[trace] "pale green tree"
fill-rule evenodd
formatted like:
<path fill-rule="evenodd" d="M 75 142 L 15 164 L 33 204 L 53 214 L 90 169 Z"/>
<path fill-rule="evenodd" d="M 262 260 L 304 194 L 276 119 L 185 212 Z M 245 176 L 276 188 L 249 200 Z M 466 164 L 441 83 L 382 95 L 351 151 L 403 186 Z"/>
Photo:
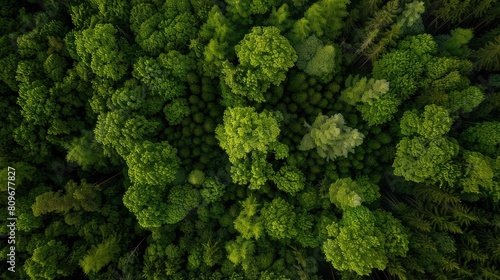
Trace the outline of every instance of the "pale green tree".
<path fill-rule="evenodd" d="M 339 157 L 347 157 L 349 152 L 354 152 L 354 148 L 363 142 L 364 136 L 356 129 L 351 128 L 345 125 L 345 120 L 341 114 L 336 114 L 332 117 L 328 117 L 321 114 L 317 116 L 317 117 L 312 126 L 306 123 L 305 126 L 309 129 L 309 133 L 304 136 L 299 147 L 300 150 L 309 150 L 315 148 L 320 156 L 329 160 L 334 160 Z"/>
<path fill-rule="evenodd" d="M 224 64 L 223 72 L 225 76 L 225 82 L 235 94 L 241 95 L 258 102 L 265 102 L 263 94 L 272 85 L 278 85 L 286 79 L 286 71 L 293 66 L 297 58 L 296 52 L 285 37 L 280 34 L 280 30 L 275 27 L 271 26 L 269 27 L 254 27 L 250 33 L 246 35 L 240 43 L 234 47 L 240 64 L 235 66 L 228 62 Z"/>

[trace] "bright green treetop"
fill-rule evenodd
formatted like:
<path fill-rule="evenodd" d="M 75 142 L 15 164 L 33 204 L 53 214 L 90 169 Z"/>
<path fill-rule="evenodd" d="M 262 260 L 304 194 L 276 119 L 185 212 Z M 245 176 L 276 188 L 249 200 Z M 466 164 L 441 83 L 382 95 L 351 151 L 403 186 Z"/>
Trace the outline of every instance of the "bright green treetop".
<path fill-rule="evenodd" d="M 167 203 L 163 202 L 165 206 L 165 211 L 166 217 L 164 217 L 165 222 L 169 224 L 173 224 L 178 222 L 185 218 L 188 213 L 199 205 L 200 201 L 200 196 L 197 190 L 193 188 L 189 185 L 184 185 L 180 186 L 175 186 L 171 188 L 167 199 Z"/>
<path fill-rule="evenodd" d="M 397 145 L 397 150 L 393 165 L 395 175 L 402 176 L 407 180 L 417 182 L 423 182 L 427 180 L 433 181 L 437 179 L 436 176 L 440 175 L 442 168 L 446 168 L 447 164 L 458 154 L 459 147 L 456 142 L 443 137 L 440 137 L 432 140 L 421 137 L 415 137 L 411 139 L 404 137 Z"/>
<path fill-rule="evenodd" d="M 225 80 L 227 84 L 235 94 L 241 95 L 258 102 L 265 102 L 263 94 L 272 84 L 278 85 L 286 79 L 286 71 L 293 66 L 297 58 L 295 51 L 287 39 L 280 34 L 280 30 L 275 27 L 271 26 L 269 27 L 254 27 L 250 33 L 246 35 L 240 43 L 234 47 L 240 64 L 235 67 L 228 63 L 224 65 Z"/>
<path fill-rule="evenodd" d="M 423 113 L 421 114 L 414 110 L 405 112 L 401 120 L 401 134 L 409 136 L 417 134 L 427 139 L 431 139 L 445 135 L 450 129 L 452 124 L 452 120 L 449 115 L 448 111 L 443 107 L 432 104 L 425 107 Z"/>
<path fill-rule="evenodd" d="M 465 172 L 464 177 L 461 182 L 465 192 L 479 193 L 485 191 L 493 196 L 496 201 L 500 199 L 500 181 L 499 170 L 500 166 L 491 158 L 483 155 L 477 152 L 466 152 L 464 156 L 466 164 L 465 165 Z"/>
<path fill-rule="evenodd" d="M 142 184 L 133 184 L 128 188 L 123 197 L 123 203 L 135 216 L 139 225 L 145 228 L 154 228 L 159 227 L 164 224 L 166 215 L 165 202 L 165 186 L 157 186 Z"/>
<path fill-rule="evenodd" d="M 75 33 L 75 41 L 77 53 L 81 63 L 91 68 L 92 70 L 97 76 L 110 79 L 116 81 L 123 77 L 128 69 L 129 61 L 122 49 L 123 42 L 116 39 L 117 29 L 111 24 L 97 24 L 94 28 L 85 30 L 80 33 Z"/>
<path fill-rule="evenodd" d="M 330 201 L 340 208 L 345 210 L 350 207 L 355 207 L 360 205 L 364 202 L 368 203 L 373 201 L 380 197 L 379 189 L 377 185 L 372 183 L 365 177 L 361 177 L 354 181 L 350 178 L 345 178 L 339 179 L 330 186 L 329 191 Z"/>
<path fill-rule="evenodd" d="M 261 211 L 261 214 L 264 220 L 264 225 L 267 233 L 270 236 L 277 239 L 286 239 L 294 237 L 297 233 L 296 228 L 296 215 L 294 209 L 294 207 L 283 199 L 278 197 L 274 199 L 269 203 L 265 203 Z"/>
<path fill-rule="evenodd" d="M 132 182 L 135 182 L 139 184 L 145 184 L 163 186 L 173 181 L 179 168 L 180 162 L 179 158 L 177 156 L 177 150 L 166 142 L 154 143 L 147 141 L 145 141 L 140 144 L 136 144 L 129 155 L 125 158 L 129 167 L 129 176 Z"/>
<path fill-rule="evenodd" d="M 370 274 L 373 268 L 384 270 L 392 257 L 404 256 L 408 249 L 408 235 L 405 229 L 400 222 L 387 213 L 379 210 L 372 212 L 367 208 L 362 206 L 345 209 L 341 222 L 334 222 L 326 228 L 331 239 L 327 239 L 323 245 L 323 249 L 327 260 L 331 262 L 335 269 L 353 271 L 360 275 L 366 275 Z"/>
<path fill-rule="evenodd" d="M 242 209 L 238 217 L 235 219 L 234 224 L 235 229 L 239 232 L 243 238 L 248 239 L 253 238 L 258 239 L 264 235 L 264 227 L 263 223 L 262 218 L 258 213 L 259 208 L 259 204 L 254 196 L 251 196 L 241 202 Z"/>
<path fill-rule="evenodd" d="M 500 155 L 500 122 L 482 122 L 474 125 L 468 128 L 462 133 L 462 137 L 469 145 L 472 150 L 477 151 L 489 156 L 494 157 Z"/>
<path fill-rule="evenodd" d="M 357 129 L 353 129 L 345 125 L 345 120 L 341 114 L 337 114 L 331 117 L 329 117 L 319 114 L 312 126 L 307 124 L 306 127 L 311 131 L 304 136 L 299 147 L 300 150 L 309 150 L 315 148 L 320 156 L 329 160 L 334 160 L 338 157 L 347 157 L 348 152 L 353 152 L 355 147 L 360 145 L 363 141 L 364 136 Z"/>
<path fill-rule="evenodd" d="M 358 103 L 364 103 L 373 104 L 373 101 L 377 99 L 382 95 L 388 92 L 389 88 L 389 83 L 385 80 L 376 80 L 372 78 L 368 79 L 365 77 L 359 79 L 359 76 L 353 77 L 351 76 L 347 79 L 351 82 L 345 84 L 351 84 L 344 91 L 343 89 L 340 99 L 341 100 L 351 105 L 355 105 Z"/>
<path fill-rule="evenodd" d="M 220 145 L 226 152 L 229 156 L 230 161 L 234 163 L 239 159 L 243 159 L 247 154 L 253 151 L 257 151 L 265 153 L 274 149 L 278 143 L 277 138 L 280 132 L 278 119 L 276 117 L 276 113 L 272 113 L 268 111 L 257 113 L 253 107 L 236 107 L 226 109 L 223 120 L 223 125 L 219 125 L 216 129 L 216 138 L 220 141 Z"/>
<path fill-rule="evenodd" d="M 297 167 L 293 166 L 286 165 L 286 166 L 281 167 L 279 171 L 274 175 L 273 180 L 278 188 L 279 189 L 292 195 L 294 195 L 300 191 L 304 188 L 305 181 L 305 177 L 301 171 Z"/>
<path fill-rule="evenodd" d="M 119 240 L 115 237 L 111 237 L 96 246 L 92 246 L 92 247 L 87 253 L 84 257 L 79 263 L 83 270 L 87 275 L 93 272 L 98 272 L 104 267 L 117 257 L 117 255 L 120 251 Z"/>

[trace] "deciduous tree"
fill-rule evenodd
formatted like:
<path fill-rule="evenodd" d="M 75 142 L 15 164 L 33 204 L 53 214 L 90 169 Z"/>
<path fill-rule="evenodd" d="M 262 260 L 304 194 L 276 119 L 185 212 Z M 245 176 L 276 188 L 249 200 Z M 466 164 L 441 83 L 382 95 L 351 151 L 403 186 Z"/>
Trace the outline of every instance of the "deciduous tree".
<path fill-rule="evenodd" d="M 353 129 L 345 125 L 345 120 L 341 114 L 337 114 L 331 117 L 328 117 L 321 114 L 317 116 L 315 121 L 312 126 L 306 123 L 305 126 L 311 131 L 304 136 L 299 147 L 300 150 L 309 150 L 315 148 L 320 156 L 329 160 L 334 160 L 338 157 L 347 157 L 347 154 L 354 151 L 354 147 L 359 146 L 363 141 L 364 136 L 357 129 Z"/>

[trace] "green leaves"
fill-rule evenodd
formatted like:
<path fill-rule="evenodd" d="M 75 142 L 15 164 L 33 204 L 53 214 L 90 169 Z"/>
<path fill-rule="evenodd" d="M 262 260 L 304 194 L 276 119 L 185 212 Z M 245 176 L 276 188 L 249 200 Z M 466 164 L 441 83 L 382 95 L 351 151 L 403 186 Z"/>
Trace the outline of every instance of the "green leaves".
<path fill-rule="evenodd" d="M 462 134 L 462 138 L 468 143 L 468 147 L 475 151 L 480 152 L 492 157 L 500 155 L 500 122 L 482 122 L 473 125 L 465 130 Z"/>
<path fill-rule="evenodd" d="M 444 108 L 433 104 L 425 107 L 424 111 L 421 115 L 416 111 L 406 111 L 402 117 L 400 126 L 402 134 L 409 136 L 417 134 L 427 139 L 433 139 L 444 135 L 451 129 L 452 120 L 449 115 L 448 111 Z"/>
<path fill-rule="evenodd" d="M 476 152 L 466 152 L 464 156 L 465 162 L 465 172 L 464 177 L 461 182 L 465 192 L 480 193 L 480 186 L 483 193 L 484 191 L 492 196 L 497 202 L 500 198 L 500 192 L 498 188 L 500 185 L 499 176 L 497 175 L 500 168 L 500 165 L 493 159 Z"/>
<path fill-rule="evenodd" d="M 41 244 L 34 251 L 31 257 L 25 262 L 24 269 L 29 277 L 36 279 L 54 279 L 58 277 L 68 277 L 71 273 L 69 266 L 60 266 L 67 258 L 67 253 L 69 248 L 60 241 L 51 240 L 47 243 Z"/>
<path fill-rule="evenodd" d="M 385 212 L 379 211 L 371 212 L 369 209 L 361 206 L 346 209 L 340 222 L 334 222 L 327 227 L 329 236 L 333 239 L 327 239 L 322 247 L 328 261 L 330 261 L 335 268 L 341 271 L 353 271 L 360 275 L 366 275 L 370 274 L 373 268 L 384 270 L 391 259 L 397 256 L 404 256 L 408 249 L 408 235 L 400 222 Z"/>
<path fill-rule="evenodd" d="M 345 125 L 344 117 L 340 114 L 337 114 L 329 118 L 320 114 L 316 119 L 312 126 L 305 124 L 310 130 L 310 132 L 304 136 L 299 147 L 300 150 L 307 150 L 315 148 L 320 156 L 329 160 L 334 160 L 338 157 L 347 157 L 347 154 L 354 151 L 354 147 L 359 146 L 363 141 L 364 136 L 357 129 L 353 129 Z"/>
<path fill-rule="evenodd" d="M 297 56 L 294 50 L 286 38 L 280 35 L 280 29 L 272 27 L 254 27 L 251 33 L 247 34 L 239 44 L 235 48 L 236 54 L 240 63 L 236 68 L 227 62 L 224 66 L 225 82 L 235 94 L 241 95 L 258 102 L 265 102 L 263 94 L 272 84 L 278 85 L 285 80 L 285 74 L 288 69 L 294 66 Z"/>
<path fill-rule="evenodd" d="M 172 125 L 177 125 L 181 123 L 183 119 L 189 115 L 191 113 L 188 104 L 187 100 L 183 98 L 177 98 L 179 99 L 175 99 L 167 105 L 165 107 L 163 111 L 165 115 L 166 120 Z"/>
<path fill-rule="evenodd" d="M 219 125 L 216 129 L 216 138 L 220 141 L 220 145 L 227 153 L 231 162 L 235 163 L 237 160 L 242 159 L 250 152 L 255 151 L 266 153 L 272 149 L 272 145 L 277 142 L 277 138 L 280 131 L 278 121 L 274 114 L 268 111 L 257 113 L 253 107 L 237 107 L 226 109 L 224 114 L 223 125 Z"/>
<path fill-rule="evenodd" d="M 132 182 L 139 184 L 143 184 L 160 186 L 164 186 L 174 180 L 178 169 L 179 169 L 180 161 L 177 155 L 177 150 L 166 142 L 154 143 L 147 141 L 145 141 L 139 144 L 137 143 L 126 158 L 127 164 L 129 167 L 129 176 Z"/>
<path fill-rule="evenodd" d="M 129 63 L 123 50 L 126 46 L 124 42 L 116 39 L 117 30 L 112 24 L 98 24 L 94 27 L 75 34 L 75 41 L 77 53 L 80 59 L 80 62 L 91 69 L 97 76 L 110 79 L 116 81 L 122 78 L 128 69 Z"/>
<path fill-rule="evenodd" d="M 373 104 L 374 100 L 379 99 L 380 96 L 388 92 L 389 88 L 389 83 L 385 80 L 381 80 L 369 79 L 369 80 L 365 77 L 359 79 L 359 75 L 353 78 L 352 76 L 348 78 L 348 82 L 350 79 L 350 86 L 343 90 L 340 99 L 341 100 L 351 105 L 355 105 L 358 103 L 368 103 L 369 105 Z"/>
<path fill-rule="evenodd" d="M 92 247 L 84 258 L 80 260 L 80 265 L 85 273 L 85 274 L 96 273 L 100 271 L 104 267 L 117 257 L 117 255 L 120 251 L 119 240 L 115 237 L 111 237 L 97 245 Z"/>
<path fill-rule="evenodd" d="M 299 169 L 294 166 L 290 166 L 286 165 L 286 166 L 281 167 L 279 171 L 274 175 L 273 180 L 278 188 L 279 189 L 292 195 L 294 195 L 300 191 L 304 188 L 305 181 L 305 177 Z"/>
<path fill-rule="evenodd" d="M 166 211 L 164 203 L 165 197 L 165 186 L 154 186 L 138 183 L 140 184 L 133 184 L 128 188 L 123 197 L 123 204 L 135 215 L 140 226 L 146 228 L 153 228 L 160 227 L 165 221 Z"/>
<path fill-rule="evenodd" d="M 389 82 L 383 79 L 377 80 L 372 78 L 368 80 L 365 76 L 361 80 L 357 74 L 355 77 L 349 76 L 346 82 L 347 89 L 343 90 L 339 99 L 349 104 L 354 106 L 360 111 L 363 118 L 370 126 L 382 124 L 390 120 L 395 112 L 396 112 L 400 102 L 392 93 L 389 93 Z"/>
<path fill-rule="evenodd" d="M 454 91 L 449 94 L 449 101 L 447 106 L 450 110 L 454 112 L 465 113 L 470 113 L 484 101 L 485 97 L 483 93 L 478 87 L 472 86 L 460 91 Z"/>
<path fill-rule="evenodd" d="M 474 52 L 473 51 L 472 57 L 474 58 L 475 64 L 479 69 L 498 71 L 500 68 L 500 35 L 499 35 L 487 42 L 484 47 L 481 48 Z"/>
<path fill-rule="evenodd" d="M 242 209 L 240 213 L 234 222 L 234 226 L 236 230 L 240 233 L 243 238 L 248 239 L 258 239 L 263 237 L 264 231 L 264 226 L 262 217 L 259 215 L 257 215 L 259 204 L 254 196 L 250 196 L 245 200 L 241 202 Z"/>
<path fill-rule="evenodd" d="M 275 198 L 269 203 L 265 203 L 261 211 L 262 218 L 264 219 L 264 225 L 267 233 L 270 236 L 277 239 L 289 239 L 293 237 L 297 234 L 295 223 L 296 223 L 296 216 L 294 211 L 294 207 L 287 202 L 281 198 Z"/>
<path fill-rule="evenodd" d="M 446 168 L 446 164 L 454 158 L 458 153 L 459 147 L 456 142 L 442 137 L 431 140 L 420 137 L 415 137 L 411 139 L 405 137 L 398 143 L 397 148 L 396 157 L 393 164 L 394 170 L 394 174 L 398 176 L 402 176 L 407 180 L 420 183 L 427 180 L 434 181 L 438 178 L 435 177 L 440 174 L 442 168 Z"/>
<path fill-rule="evenodd" d="M 423 182 L 427 180 L 436 182 L 440 176 L 449 173 L 444 171 L 450 167 L 450 162 L 458 153 L 459 147 L 457 142 L 452 139 L 446 138 L 445 136 L 451 128 L 452 122 L 448 112 L 445 108 L 433 104 L 425 107 L 424 111 L 421 115 L 416 111 L 406 111 L 401 120 L 401 133 L 408 136 L 417 135 L 413 138 L 405 137 L 398 143 L 396 157 L 393 164 L 395 175 L 402 176 L 411 181 L 418 182 Z"/>
<path fill-rule="evenodd" d="M 369 203 L 375 200 L 380 197 L 379 190 L 378 186 L 370 182 L 366 177 L 359 178 L 355 181 L 350 178 L 345 178 L 339 179 L 329 186 L 329 197 L 331 202 L 341 209 L 345 210 L 351 207 L 359 206 L 364 202 Z"/>
<path fill-rule="evenodd" d="M 185 185 L 183 186 L 175 186 L 171 188 L 168 196 L 167 203 L 162 203 L 162 207 L 165 207 L 165 217 L 163 217 L 166 223 L 170 224 L 174 224 L 184 219 L 189 212 L 190 211 L 198 206 L 200 202 L 200 197 L 198 192 L 189 185 Z"/>
<path fill-rule="evenodd" d="M 194 185 L 198 185 L 202 184 L 205 180 L 205 175 L 203 171 L 199 170 L 193 170 L 188 176 L 188 180 L 190 184 Z"/>
<path fill-rule="evenodd" d="M 71 210 L 77 211 L 81 209 L 90 212 L 95 212 L 100 210 L 101 199 L 97 191 L 96 187 L 88 183 L 83 179 L 80 185 L 70 180 L 65 186 L 66 193 L 65 194 L 60 190 L 56 192 L 46 192 L 36 197 L 36 201 L 32 206 L 33 213 L 36 217 L 44 214 L 53 212 L 67 214 Z"/>

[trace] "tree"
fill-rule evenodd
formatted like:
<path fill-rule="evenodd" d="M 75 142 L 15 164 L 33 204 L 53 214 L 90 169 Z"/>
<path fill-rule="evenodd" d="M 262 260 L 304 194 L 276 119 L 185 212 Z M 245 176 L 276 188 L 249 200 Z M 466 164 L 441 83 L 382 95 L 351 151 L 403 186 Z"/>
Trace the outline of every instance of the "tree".
<path fill-rule="evenodd" d="M 253 107 L 235 107 L 227 109 L 224 114 L 223 123 L 216 128 L 216 137 L 219 141 L 220 146 L 226 151 L 232 164 L 231 169 L 231 175 L 234 183 L 245 184 L 250 183 L 250 189 L 259 189 L 267 180 L 272 178 L 274 172 L 271 164 L 267 161 L 266 156 L 269 152 L 274 152 L 276 159 L 285 159 L 288 155 L 288 147 L 276 140 L 280 131 L 279 126 L 279 122 L 282 118 L 281 113 L 277 112 L 270 112 L 266 110 L 258 114 Z"/>
<path fill-rule="evenodd" d="M 386 54 L 374 63 L 372 73 L 374 79 L 386 79 L 391 85 L 389 92 L 404 100 L 407 99 L 416 92 L 418 86 L 418 82 L 424 70 L 424 66 L 430 61 L 431 55 L 436 53 L 437 46 L 432 37 L 428 33 L 415 36 L 408 36 L 398 44 L 398 49 Z"/>
<path fill-rule="evenodd" d="M 424 2 L 423 2 L 415 0 L 414 1 L 405 5 L 405 8 L 402 13 L 398 18 L 397 24 L 406 28 L 410 28 L 415 25 L 420 21 L 421 21 L 421 16 L 425 11 Z"/>
<path fill-rule="evenodd" d="M 470 113 L 483 102 L 485 98 L 483 93 L 478 87 L 472 86 L 460 91 L 454 91 L 449 94 L 448 103 L 446 104 L 449 109 L 453 112 L 464 113 Z"/>
<path fill-rule="evenodd" d="M 320 48 L 324 46 L 323 42 L 314 35 L 310 35 L 307 39 L 301 41 L 294 45 L 294 49 L 295 49 L 298 57 L 296 65 L 299 69 L 304 70 L 307 66 L 308 62 L 310 61 Z"/>
<path fill-rule="evenodd" d="M 397 108 L 401 102 L 396 96 L 389 92 L 389 82 L 383 79 L 381 80 L 377 80 L 372 78 L 368 80 L 366 77 L 360 79 L 358 75 L 354 77 L 350 76 L 346 82 L 346 89 L 341 92 L 340 100 L 357 107 L 355 108 L 360 111 L 363 119 L 371 126 L 382 124 L 390 120 L 395 112 L 397 112 Z"/>
<path fill-rule="evenodd" d="M 289 29 L 293 24 L 293 20 L 290 19 L 290 10 L 289 5 L 285 4 L 281 5 L 277 10 L 276 7 L 273 7 L 272 11 L 269 17 L 264 23 L 264 25 L 275 26 L 279 28 L 280 30 L 284 31 Z"/>
<path fill-rule="evenodd" d="M 276 7 L 282 4 L 283 0 L 263 1 L 256 0 L 246 1 L 228 0 L 228 11 L 235 15 L 234 19 L 237 19 L 241 21 L 241 18 L 245 19 L 249 19 L 253 15 L 260 14 L 264 14 L 271 10 L 271 8 Z"/>
<path fill-rule="evenodd" d="M 484 154 L 491 157 L 495 157 L 500 155 L 500 122 L 480 122 L 468 128 L 462 133 L 461 138 L 465 140 L 468 148 L 473 150 Z"/>
<path fill-rule="evenodd" d="M 150 88 L 147 83 L 142 84 L 138 79 L 130 79 L 124 82 L 123 86 L 117 89 L 105 97 L 110 101 L 107 101 L 106 107 L 112 111 L 119 110 L 132 110 L 139 115 L 146 116 L 151 116 L 155 115 L 162 110 L 164 102 L 163 96 L 156 94 Z"/>
<path fill-rule="evenodd" d="M 366 77 L 360 78 L 357 76 L 353 77 L 349 76 L 346 82 L 346 88 L 341 93 L 340 100 L 341 100 L 351 105 L 355 105 L 360 103 L 364 103 L 373 104 L 374 100 L 379 99 L 381 95 L 387 93 L 389 89 L 389 83 L 385 80 L 376 80 L 372 78 L 368 80 Z"/>
<path fill-rule="evenodd" d="M 351 207 L 355 207 L 360 205 L 364 202 L 369 203 L 375 200 L 380 197 L 378 186 L 372 183 L 365 177 L 361 177 L 354 181 L 350 178 L 345 178 L 339 179 L 329 186 L 329 193 L 330 201 L 340 208 L 345 210 Z"/>
<path fill-rule="evenodd" d="M 464 156 L 465 162 L 465 172 L 464 177 L 461 181 L 461 184 L 465 192 L 480 193 L 480 186 L 482 191 L 484 190 L 496 200 L 500 200 L 500 192 L 498 188 L 500 183 L 497 178 L 495 181 L 494 177 L 498 177 L 498 168 L 500 168 L 493 159 L 476 152 L 466 152 Z"/>
<path fill-rule="evenodd" d="M 255 247 L 254 241 L 245 239 L 240 236 L 234 240 L 227 242 L 225 247 L 228 254 L 227 258 L 235 265 L 241 264 L 244 270 L 248 270 L 252 265 L 252 260 L 254 259 Z"/>
<path fill-rule="evenodd" d="M 213 203 L 217 201 L 222 198 L 226 190 L 226 186 L 215 179 L 211 178 L 207 178 L 202 184 L 203 187 L 200 193 L 201 196 L 206 203 Z"/>
<path fill-rule="evenodd" d="M 441 175 L 448 174 L 443 171 L 449 167 L 453 158 L 458 155 L 459 146 L 456 140 L 445 137 L 445 135 L 451 128 L 452 121 L 448 113 L 445 108 L 435 105 L 427 105 L 420 117 L 417 111 L 406 111 L 401 120 L 401 133 L 408 136 L 417 135 L 412 138 L 404 137 L 396 146 L 397 150 L 393 165 L 395 175 L 402 176 L 407 180 L 420 183 L 425 181 L 436 182 L 441 180 Z"/>
<path fill-rule="evenodd" d="M 48 56 L 43 65 L 46 73 L 48 77 L 50 77 L 53 81 L 58 82 L 62 81 L 64 77 L 67 64 L 66 60 L 61 56 L 56 53 L 53 53 Z"/>
<path fill-rule="evenodd" d="M 241 185 L 248 184 L 248 188 L 257 190 L 261 187 L 270 179 L 274 177 L 274 171 L 271 164 L 266 160 L 266 154 L 261 152 L 255 151 L 250 152 L 250 156 L 239 160 L 232 164 L 230 171 L 233 182 Z"/>
<path fill-rule="evenodd" d="M 187 100 L 184 98 L 177 98 L 179 99 L 175 99 L 171 102 L 165 106 L 163 111 L 165 115 L 166 120 L 172 125 L 177 125 L 181 123 L 183 119 L 187 117 L 191 113 L 190 110 Z"/>
<path fill-rule="evenodd" d="M 331 42 L 339 36 L 344 25 L 343 18 L 348 15 L 347 8 L 349 1 L 347 0 L 321 0 L 310 6 L 304 15 L 304 19 L 307 20 L 311 32 L 319 38 L 325 37 L 326 40 Z"/>
<path fill-rule="evenodd" d="M 336 72 L 338 72 L 338 68 L 340 60 L 338 58 L 338 52 L 334 46 L 330 45 L 326 45 L 326 46 L 319 48 L 316 53 L 309 62 L 304 70 L 307 74 L 318 77 L 322 81 L 327 82 L 331 80 Z"/>
<path fill-rule="evenodd" d="M 54 279 L 58 277 L 67 277 L 72 274 L 71 266 L 66 265 L 61 267 L 61 263 L 66 263 L 69 248 L 60 241 L 50 240 L 49 242 L 38 245 L 32 255 L 25 263 L 24 269 L 30 278 Z"/>
<path fill-rule="evenodd" d="M 165 217 L 163 218 L 167 224 L 174 224 L 179 222 L 186 217 L 188 213 L 199 205 L 200 201 L 200 196 L 197 190 L 192 188 L 190 185 L 184 185 L 182 186 L 175 186 L 170 189 L 165 208 Z"/>
<path fill-rule="evenodd" d="M 189 174 L 188 179 L 189 183 L 193 185 L 198 185 L 202 184 L 205 180 L 205 175 L 203 171 L 199 170 L 194 170 Z"/>
<path fill-rule="evenodd" d="M 213 78 L 220 74 L 223 62 L 230 57 L 234 57 L 234 52 L 230 47 L 236 45 L 239 36 L 230 20 L 224 16 L 224 14 L 217 5 L 213 5 L 208 15 L 206 23 L 202 25 L 199 31 L 199 35 L 202 42 L 206 42 L 206 44 L 200 52 L 198 56 L 204 58 L 203 68 L 205 76 L 206 75 Z"/>
<path fill-rule="evenodd" d="M 279 171 L 274 175 L 273 180 L 278 188 L 279 189 L 292 195 L 293 196 L 304 188 L 305 181 L 305 177 L 302 173 L 297 167 L 293 166 L 286 165 L 281 167 Z"/>
<path fill-rule="evenodd" d="M 79 211 L 81 209 L 90 212 L 95 212 L 100 210 L 101 198 L 97 189 L 93 185 L 88 183 L 83 179 L 80 185 L 73 181 L 69 181 L 65 186 L 66 193 L 65 194 L 60 190 L 56 192 L 47 192 L 36 197 L 36 201 L 32 206 L 33 213 L 36 217 L 44 214 L 53 212 L 67 214 L 71 210 Z"/>
<path fill-rule="evenodd" d="M 285 80 L 285 74 L 288 69 L 294 66 L 297 56 L 294 50 L 286 38 L 281 35 L 278 28 L 270 26 L 271 27 L 254 27 L 250 33 L 246 35 L 235 48 L 236 54 L 240 63 L 237 67 L 225 62 L 223 72 L 225 75 L 225 82 L 235 94 L 241 95 L 258 102 L 265 102 L 263 94 L 272 84 L 278 85 Z"/>
<path fill-rule="evenodd" d="M 459 148 L 457 142 L 442 137 L 432 140 L 421 137 L 415 137 L 411 139 L 405 137 L 398 143 L 396 155 L 393 165 L 394 169 L 394 174 L 398 176 L 402 176 L 407 180 L 420 183 L 421 182 L 429 181 L 434 182 L 438 181 L 441 174 L 445 174 L 443 171 L 448 167 L 454 157 L 457 156 Z"/>
<path fill-rule="evenodd" d="M 449 132 L 452 124 L 452 120 L 449 115 L 448 111 L 443 107 L 432 104 L 425 107 L 424 112 L 420 115 L 416 110 L 406 111 L 401 119 L 400 127 L 403 135 L 409 136 L 417 134 L 427 139 L 433 139 L 444 135 Z"/>
<path fill-rule="evenodd" d="M 242 208 L 239 215 L 234 221 L 234 226 L 236 230 L 240 233 L 243 238 L 248 239 L 252 238 L 257 239 L 263 237 L 264 233 L 264 229 L 263 218 L 259 215 L 257 215 L 260 205 L 254 196 L 251 196 L 241 202 Z"/>
<path fill-rule="evenodd" d="M 227 109 L 224 113 L 223 124 L 216 127 L 216 138 L 220 141 L 220 145 L 226 152 L 229 156 L 230 161 L 234 163 L 243 158 L 249 153 L 253 151 L 257 151 L 265 153 L 276 150 L 280 143 L 276 140 L 280 132 L 278 120 L 281 118 L 280 113 L 273 113 L 266 110 L 258 114 L 253 107 L 236 107 Z M 287 155 L 279 155 L 281 159 Z"/>
<path fill-rule="evenodd" d="M 145 140 L 144 142 L 135 144 L 129 155 L 125 157 L 129 170 L 129 176 L 132 182 L 139 184 L 143 184 L 160 186 L 164 186 L 168 183 L 172 182 L 175 178 L 180 164 L 180 160 L 177 156 L 177 150 L 168 143 L 167 142 L 153 143 Z"/>
<path fill-rule="evenodd" d="M 80 32 L 75 33 L 75 39 L 76 49 L 80 62 L 87 67 L 88 67 L 99 77 L 108 78 L 114 81 L 120 80 L 125 74 L 128 69 L 129 64 L 124 51 L 127 47 L 126 42 L 116 38 L 116 33 L 118 32 L 114 26 L 110 24 L 96 24 L 94 28 L 90 28 Z"/>
<path fill-rule="evenodd" d="M 95 139 L 105 147 L 115 149 L 121 157 L 126 158 L 133 149 L 139 144 L 135 142 L 144 140 L 146 136 L 154 135 L 159 130 L 161 123 L 155 120 L 147 120 L 144 116 L 135 114 L 131 115 L 126 112 L 126 110 L 117 110 L 98 115 L 96 126 L 94 130 Z"/>
<path fill-rule="evenodd" d="M 310 35 L 307 39 L 300 42 L 294 47 L 297 52 L 298 58 L 296 65 L 300 69 L 310 75 L 318 77 L 324 82 L 328 82 L 333 78 L 333 74 L 337 73 L 340 61 L 338 54 L 338 52 L 334 46 L 330 45 L 325 45 L 314 35 Z"/>
<path fill-rule="evenodd" d="M 91 6 L 95 9 L 98 15 L 102 18 L 104 22 L 117 23 L 129 23 L 129 15 L 130 7 L 128 1 L 116 0 L 111 1 L 109 0 L 98 0 L 90 2 Z"/>
<path fill-rule="evenodd" d="M 38 80 L 28 84 L 22 83 L 19 88 L 19 96 L 17 103 L 22 107 L 21 113 L 25 120 L 31 122 L 36 125 L 47 125 L 52 119 L 52 117 L 57 113 L 58 106 L 53 98 L 50 98 L 50 92 L 46 85 Z"/>
<path fill-rule="evenodd" d="M 190 40 L 196 36 L 196 31 L 197 18 L 192 14 L 190 2 L 185 0 L 183 1 L 175 1 L 155 4 L 143 3 L 138 3 L 132 7 L 130 14 L 131 29 L 136 34 L 136 41 L 142 49 L 155 56 L 164 51 L 174 50 L 185 51 Z"/>
<path fill-rule="evenodd" d="M 305 126 L 311 131 L 304 136 L 299 147 L 300 150 L 309 150 L 315 148 L 320 156 L 329 160 L 334 160 L 338 157 L 347 157 L 348 152 L 354 152 L 354 147 L 359 146 L 363 141 L 364 136 L 357 129 L 353 129 L 345 125 L 345 120 L 341 114 L 337 114 L 331 117 L 328 117 L 321 114 L 317 116 L 315 121 L 312 126 L 306 123 Z"/>
<path fill-rule="evenodd" d="M 111 237 L 96 246 L 92 246 L 92 247 L 87 253 L 84 258 L 80 260 L 80 265 L 85 273 L 85 274 L 96 273 L 100 271 L 104 267 L 117 257 L 117 255 L 120 251 L 119 240 L 115 237 Z"/>
<path fill-rule="evenodd" d="M 170 100 L 181 97 L 186 94 L 186 87 L 182 82 L 186 80 L 187 70 L 180 66 L 175 76 L 166 66 L 171 67 L 174 59 L 168 59 L 163 53 L 158 59 L 154 59 L 146 57 L 140 57 L 134 65 L 133 76 L 139 80 L 157 95 L 162 97 L 164 101 Z M 171 51 L 176 54 L 171 55 L 176 58 L 175 60 L 179 59 L 178 55 L 183 56 L 176 51 Z M 186 62 L 190 63 L 186 56 L 186 60 L 182 63 Z"/>
<path fill-rule="evenodd" d="M 288 239 L 292 238 L 297 234 L 296 227 L 296 215 L 293 206 L 283 199 L 278 197 L 273 199 L 270 203 L 266 202 L 261 210 L 261 215 L 263 219 L 265 228 L 269 236 L 278 239 Z"/>
<path fill-rule="evenodd" d="M 404 256 L 408 250 L 408 234 L 406 230 L 397 219 L 393 218 L 390 214 L 379 210 L 372 212 L 367 208 L 363 206 L 359 206 L 346 209 L 340 222 L 334 222 L 327 227 L 328 233 L 331 238 L 326 240 L 322 247 L 327 260 L 331 262 L 335 269 L 342 271 L 353 271 L 360 275 L 369 275 L 374 267 L 380 270 L 385 269 L 390 260 L 398 256 Z"/>
<path fill-rule="evenodd" d="M 163 186 L 143 184 L 141 183 L 131 185 L 126 191 L 123 197 L 123 203 L 135 216 L 139 225 L 144 228 L 155 228 L 159 227 L 165 223 L 167 213 L 166 212 L 166 207 L 165 203 L 167 187 Z"/>

